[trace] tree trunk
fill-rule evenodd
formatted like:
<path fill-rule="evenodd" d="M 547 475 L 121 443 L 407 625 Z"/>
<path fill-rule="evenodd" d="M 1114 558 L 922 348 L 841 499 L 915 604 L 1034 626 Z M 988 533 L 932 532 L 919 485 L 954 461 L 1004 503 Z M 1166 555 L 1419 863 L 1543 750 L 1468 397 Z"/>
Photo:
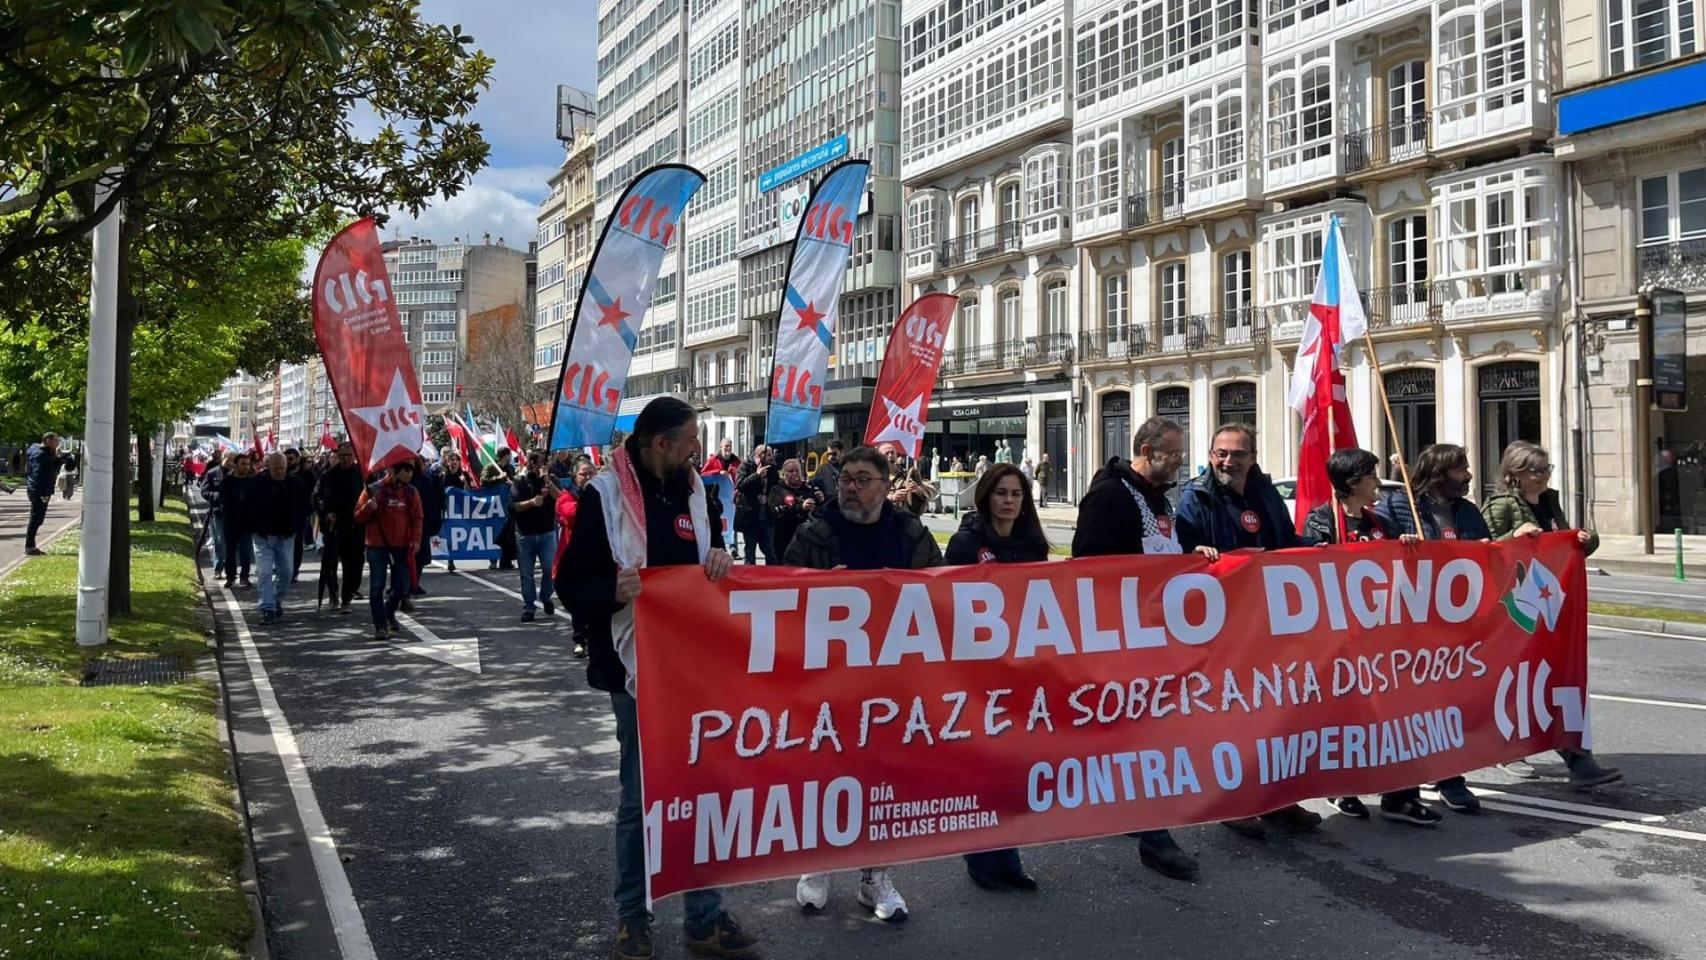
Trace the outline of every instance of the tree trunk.
<path fill-rule="evenodd" d="M 113 436 L 114 440 L 111 555 L 109 564 L 108 617 L 129 613 L 131 609 L 130 551 L 130 443 L 129 409 L 133 334 L 138 318 L 139 305 L 132 291 L 133 272 L 130 259 L 141 230 L 141 210 L 127 209 L 120 235 L 117 317 L 117 337 L 114 394 Z"/>
<path fill-rule="evenodd" d="M 153 461 L 152 438 L 141 426 L 136 429 L 137 459 L 137 510 L 139 522 L 151 522 L 155 520 L 155 499 L 153 495 Z"/>

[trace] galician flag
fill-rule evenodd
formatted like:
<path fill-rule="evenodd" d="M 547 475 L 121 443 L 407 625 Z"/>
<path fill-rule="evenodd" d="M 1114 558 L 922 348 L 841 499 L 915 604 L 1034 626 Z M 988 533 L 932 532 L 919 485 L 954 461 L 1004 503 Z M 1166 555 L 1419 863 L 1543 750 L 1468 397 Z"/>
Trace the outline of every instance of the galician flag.
<path fill-rule="evenodd" d="M 1311 510 L 1331 499 L 1331 487 L 1325 464 L 1332 450 L 1357 446 L 1339 355 L 1347 341 L 1364 337 L 1367 329 L 1366 314 L 1358 291 L 1337 216 L 1330 217 L 1321 262 L 1286 401 L 1304 418 L 1296 488 L 1295 527 L 1301 533 Z"/>

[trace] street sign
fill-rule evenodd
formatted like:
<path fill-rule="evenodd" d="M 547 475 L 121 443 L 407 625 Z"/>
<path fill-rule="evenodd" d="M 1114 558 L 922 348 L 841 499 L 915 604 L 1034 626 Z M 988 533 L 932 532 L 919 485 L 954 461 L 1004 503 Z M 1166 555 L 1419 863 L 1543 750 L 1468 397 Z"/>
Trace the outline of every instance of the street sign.
<path fill-rule="evenodd" d="M 1651 339 L 1648 350 L 1652 365 L 1653 404 L 1657 409 L 1668 412 L 1684 412 L 1687 408 L 1687 360 L 1686 356 L 1687 312 L 1684 293 L 1675 290 L 1655 289 L 1649 292 L 1652 313 L 1649 327 Z"/>

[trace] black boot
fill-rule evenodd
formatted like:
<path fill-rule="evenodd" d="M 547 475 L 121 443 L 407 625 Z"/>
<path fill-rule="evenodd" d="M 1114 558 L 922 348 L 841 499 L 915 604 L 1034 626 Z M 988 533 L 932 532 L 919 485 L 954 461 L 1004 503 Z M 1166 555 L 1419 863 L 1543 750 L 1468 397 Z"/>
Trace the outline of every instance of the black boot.
<path fill-rule="evenodd" d="M 1169 831 L 1157 830 L 1131 834 L 1139 839 L 1140 862 L 1145 866 L 1169 878 L 1188 881 L 1196 879 L 1198 871 L 1198 861 L 1181 849 L 1173 839 Z"/>
<path fill-rule="evenodd" d="M 1569 782 L 1577 791 L 1623 780 L 1623 775 L 1618 768 L 1601 766 L 1590 751 L 1560 750 L 1569 772 Z"/>

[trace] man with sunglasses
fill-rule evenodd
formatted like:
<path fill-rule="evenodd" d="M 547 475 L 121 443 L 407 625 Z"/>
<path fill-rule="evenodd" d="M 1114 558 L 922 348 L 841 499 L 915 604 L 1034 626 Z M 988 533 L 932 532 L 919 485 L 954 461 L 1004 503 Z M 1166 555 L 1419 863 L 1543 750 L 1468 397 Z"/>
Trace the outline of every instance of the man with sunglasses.
<path fill-rule="evenodd" d="M 1208 470 L 1185 487 L 1178 506 L 1178 534 L 1186 550 L 1208 545 L 1220 551 L 1243 549 L 1273 550 L 1303 546 L 1309 543 L 1298 536 L 1284 501 L 1268 476 L 1256 463 L 1255 432 L 1243 423 L 1227 423 L 1215 431 L 1211 442 Z M 1242 836 L 1260 840 L 1266 833 L 1265 821 L 1301 831 L 1317 830 L 1323 820 L 1320 815 L 1295 804 L 1256 817 L 1225 821 L 1225 826 Z"/>

